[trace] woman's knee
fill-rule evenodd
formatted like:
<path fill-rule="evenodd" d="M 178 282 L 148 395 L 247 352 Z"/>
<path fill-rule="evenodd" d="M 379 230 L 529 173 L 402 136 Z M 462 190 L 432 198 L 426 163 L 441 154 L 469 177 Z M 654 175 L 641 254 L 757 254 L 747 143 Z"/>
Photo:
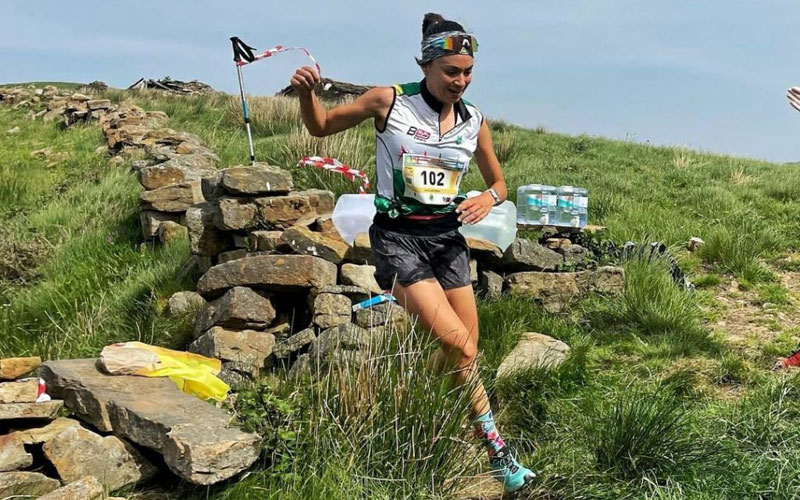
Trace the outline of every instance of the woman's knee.
<path fill-rule="evenodd" d="M 448 353 L 450 358 L 454 364 L 458 365 L 461 368 L 465 368 L 476 361 L 478 353 L 477 343 L 470 338 L 471 336 L 465 333 L 464 335 L 460 335 L 458 340 L 450 343 L 444 348 Z"/>

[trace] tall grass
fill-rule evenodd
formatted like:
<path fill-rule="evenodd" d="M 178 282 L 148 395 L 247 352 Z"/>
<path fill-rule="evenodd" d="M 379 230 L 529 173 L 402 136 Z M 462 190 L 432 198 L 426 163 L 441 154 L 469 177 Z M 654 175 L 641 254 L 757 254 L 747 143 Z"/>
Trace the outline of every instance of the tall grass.
<path fill-rule="evenodd" d="M 374 337 L 369 349 L 362 355 L 334 356 L 333 361 L 312 362 L 316 375 L 312 380 L 302 379 L 299 386 L 285 385 L 280 392 L 288 396 L 296 415 L 287 428 L 291 433 L 293 443 L 283 448 L 290 457 L 278 471 L 271 468 L 280 461 L 269 459 L 266 474 L 278 473 L 284 479 L 273 494 L 285 498 L 320 498 L 309 489 L 308 479 L 312 478 L 313 489 L 329 491 L 335 499 L 354 494 L 356 498 L 382 498 L 381 491 L 387 492 L 387 498 L 448 498 L 457 484 L 453 480 L 475 470 L 476 457 L 465 439 L 470 431 L 463 429 L 470 406 L 470 386 L 454 387 L 450 373 L 434 373 L 428 369 L 428 361 L 437 345 L 431 342 L 430 336 L 412 329 L 408 333 L 394 330 L 385 337 Z M 276 407 L 272 398 L 269 407 Z M 332 483 L 329 474 L 337 477 Z"/>
<path fill-rule="evenodd" d="M 572 344 L 567 358 L 559 366 L 552 368 L 535 367 L 518 372 L 512 376 L 499 379 L 495 385 L 495 396 L 501 401 L 513 401 L 513 404 L 503 408 L 503 422 L 508 424 L 518 431 L 519 435 L 532 441 L 542 436 L 542 428 L 551 417 L 548 410 L 551 399 L 566 396 L 583 386 L 586 382 L 588 354 L 592 344 L 589 339 L 583 338 Z"/>
<path fill-rule="evenodd" d="M 326 188 L 337 194 L 357 192 L 362 180 L 351 181 L 339 174 L 307 166 L 295 167 L 300 159 L 306 156 L 321 156 L 335 158 L 354 169 L 366 171 L 371 181 L 376 182 L 374 174 L 375 166 L 374 139 L 361 128 L 350 129 L 340 133 L 320 138 L 310 135 L 304 127 L 296 127 L 284 139 L 269 158 L 274 164 L 288 166 L 298 185 L 305 188 Z"/>
<path fill-rule="evenodd" d="M 754 449 L 794 447 L 800 434 L 797 423 L 800 418 L 800 405 L 798 399 L 800 388 L 797 376 L 768 381 L 734 405 L 727 419 L 728 431 L 740 442 Z"/>
<path fill-rule="evenodd" d="M 509 130 L 503 130 L 494 134 L 493 139 L 494 150 L 498 160 L 502 166 L 515 157 L 518 151 L 516 147 L 516 136 L 513 129 Z"/>
<path fill-rule="evenodd" d="M 769 255 L 775 254 L 786 244 L 764 218 L 752 213 L 746 213 L 739 217 L 736 224 L 715 226 L 706 237 L 706 242 L 699 250 L 699 256 L 709 263 L 715 263 L 723 270 L 751 282 L 768 281 L 772 275 L 763 265 L 763 259 Z"/>
<path fill-rule="evenodd" d="M 599 469 L 626 479 L 639 478 L 649 475 L 661 479 L 678 474 L 700 463 L 712 453 L 693 431 L 690 410 L 667 388 L 661 386 L 654 389 L 631 387 L 623 389 L 607 401 L 600 403 L 600 412 L 588 414 L 585 424 L 585 429 Z"/>
<path fill-rule="evenodd" d="M 290 133 L 293 130 L 302 126 L 302 122 L 298 99 L 288 97 L 266 97 L 248 96 L 248 109 L 250 117 L 252 132 L 259 136 L 270 136 Z M 243 120 L 243 112 L 241 102 L 236 99 L 230 99 L 225 103 L 224 114 L 226 122 L 230 127 L 241 127 Z"/>
<path fill-rule="evenodd" d="M 674 283 L 670 275 L 668 262 L 664 258 L 657 257 L 652 259 L 636 258 L 626 261 L 624 265 L 626 281 L 624 293 L 619 301 L 618 313 L 624 322 L 645 334 L 695 335 L 700 331 L 699 311 L 693 296 Z"/>

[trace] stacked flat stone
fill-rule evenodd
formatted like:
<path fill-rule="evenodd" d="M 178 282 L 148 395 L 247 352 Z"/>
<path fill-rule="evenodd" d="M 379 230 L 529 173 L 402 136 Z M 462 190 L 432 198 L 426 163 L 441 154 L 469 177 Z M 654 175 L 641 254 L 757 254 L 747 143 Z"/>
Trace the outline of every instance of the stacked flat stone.
<path fill-rule="evenodd" d="M 210 485 L 229 478 L 248 468 L 259 456 L 261 439 L 232 425 L 231 416 L 220 408 L 180 391 L 172 381 L 165 377 L 146 377 L 130 375 L 109 375 L 100 370 L 96 359 L 49 361 L 42 366 L 41 374 L 53 396 L 64 397 L 69 409 L 100 432 L 114 434 L 103 437 L 78 425 L 69 426 L 44 444 L 44 453 L 54 466 L 64 483 L 70 483 L 88 475 L 94 475 L 106 489 L 112 490 L 150 477 L 158 471 L 125 439 L 138 446 L 149 448 L 163 455 L 163 463 L 177 476 L 193 484 Z"/>
<path fill-rule="evenodd" d="M 39 395 L 39 377 L 25 377 L 41 365 L 41 359 L 37 357 L 26 357 L 24 358 L 8 358 L 0 360 L 0 422 L 6 423 L 12 421 L 26 419 L 33 419 L 50 420 L 54 418 L 63 405 L 63 401 L 36 402 Z"/>
<path fill-rule="evenodd" d="M 40 378 L 29 374 L 40 369 L 41 359 L 37 357 L 23 358 L 9 358 L 0 360 L 0 425 L 3 433 L 0 437 L 0 498 L 16 495 L 48 496 L 48 498 L 74 498 L 91 500 L 106 491 L 118 489 L 153 477 L 158 469 L 140 454 L 131 444 L 116 436 L 103 436 L 83 427 L 79 421 L 57 416 L 64 406 L 64 400 L 38 402 Z M 55 471 L 55 477 L 48 477 L 42 471 Z"/>
<path fill-rule="evenodd" d="M 26 88 L 16 87 L 4 89 L 0 89 L 0 102 L 10 106 L 14 109 L 29 109 L 28 117 L 32 119 L 40 118 L 46 121 L 56 121 L 68 127 L 78 123 L 97 121 L 112 111 L 114 107 L 109 99 L 98 99 L 83 93 L 60 90 L 54 86 L 46 86 L 42 88 Z"/>
<path fill-rule="evenodd" d="M 162 112 L 147 112 L 129 103 L 123 103 L 99 122 L 107 141 L 109 150 L 114 154 L 133 156 L 137 153 L 146 159 L 133 162 L 137 177 L 144 190 L 140 196 L 140 220 L 145 240 L 157 239 L 164 243 L 187 238 L 185 212 L 192 206 L 204 202 L 202 178 L 216 174 L 219 159 L 198 136 L 164 127 L 168 117 Z"/>
<path fill-rule="evenodd" d="M 353 303 L 382 292 L 373 278 L 374 268 L 359 262 L 332 224 L 333 192 L 321 190 L 295 191 L 291 173 L 278 167 L 259 163 L 225 168 L 201 180 L 205 201 L 188 208 L 186 218 L 192 253 L 203 274 L 197 285 L 197 292 L 208 302 L 197 315 L 191 351 L 223 360 L 223 379 L 234 385 L 257 377 L 266 369 L 276 366 L 286 367 L 302 356 L 307 356 L 324 332 L 327 339 L 336 327 L 363 328 L 354 324 Z M 336 349 L 317 349 L 322 357 Z"/>
<path fill-rule="evenodd" d="M 353 314 L 352 305 L 382 291 L 374 279 L 374 261 L 368 234 L 358 234 L 351 247 L 344 242 L 332 224 L 333 193 L 317 190 L 295 191 L 291 175 L 278 167 L 258 163 L 252 166 L 232 166 L 202 180 L 206 201 L 187 209 L 186 217 L 192 252 L 203 273 L 196 291 L 209 302 L 197 317 L 192 351 L 221 359 L 225 367 L 224 379 L 235 383 L 259 376 L 265 368 L 291 365 L 293 375 L 327 365 L 331 359 L 348 364 L 363 359 L 368 345 L 379 343 L 389 335 L 408 326 L 408 317 L 399 305 L 386 303 Z M 588 293 L 620 294 L 625 280 L 621 269 L 609 268 L 574 273 L 563 272 L 563 268 L 584 261 L 589 251 L 563 240 L 553 249 L 534 241 L 518 239 L 504 252 L 490 242 L 470 238 L 470 274 L 474 287 L 486 297 L 496 298 L 506 291 L 527 296 L 551 312 L 560 311 L 566 304 Z M 263 316 L 257 321 L 245 321 L 248 306 Z M 267 332 L 285 322 L 288 317 L 291 324 L 276 335 Z M 243 303 L 234 314 L 232 304 L 239 300 Z"/>

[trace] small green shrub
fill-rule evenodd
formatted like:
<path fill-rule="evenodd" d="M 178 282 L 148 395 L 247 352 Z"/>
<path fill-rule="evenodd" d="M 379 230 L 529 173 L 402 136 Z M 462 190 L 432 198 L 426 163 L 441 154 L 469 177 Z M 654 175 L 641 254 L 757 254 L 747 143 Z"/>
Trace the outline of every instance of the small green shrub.
<path fill-rule="evenodd" d="M 298 424 L 296 420 L 299 412 L 293 401 L 282 398 L 278 393 L 275 381 L 265 378 L 255 382 L 251 387 L 238 391 L 233 409 L 246 430 L 258 433 L 262 439 L 262 449 L 268 464 L 271 473 L 282 474 L 289 470 L 296 445 Z"/>
<path fill-rule="evenodd" d="M 630 479 L 651 475 L 661 478 L 669 477 L 697 464 L 710 455 L 709 451 L 694 433 L 690 411 L 680 402 L 668 388 L 661 386 L 653 390 L 631 387 L 621 390 L 606 402 L 600 403 L 595 413 L 586 415 L 585 426 L 591 448 L 599 469 L 623 478 Z"/>
<path fill-rule="evenodd" d="M 763 284 L 758 287 L 758 296 L 757 303 L 762 305 L 768 303 L 783 306 L 790 304 L 792 300 L 790 292 L 780 284 L 774 283 L 769 283 L 767 284 Z"/>
<path fill-rule="evenodd" d="M 750 214 L 743 214 L 736 225 L 716 225 L 706 237 L 706 242 L 698 251 L 698 255 L 706 262 L 716 264 L 723 270 L 754 283 L 762 281 L 768 281 L 772 275 L 763 265 L 761 261 L 767 254 L 780 250 L 783 243 L 772 227 L 767 226 L 763 218 Z"/>
<path fill-rule="evenodd" d="M 691 295 L 674 283 L 669 273 L 668 263 L 664 259 L 658 258 L 649 259 L 638 258 L 626 261 L 624 265 L 626 276 L 626 284 L 618 312 L 622 319 L 647 334 L 657 334 L 668 333 L 674 335 L 695 335 L 699 330 L 699 311 Z"/>
<path fill-rule="evenodd" d="M 493 143 L 496 156 L 501 165 L 506 164 L 515 157 L 517 153 L 516 142 L 516 136 L 513 130 L 505 130 L 493 135 Z"/>
<path fill-rule="evenodd" d="M 711 288 L 719 285 L 722 283 L 722 279 L 720 275 L 712 272 L 713 273 L 704 274 L 700 276 L 693 278 L 692 282 L 697 289 Z"/>

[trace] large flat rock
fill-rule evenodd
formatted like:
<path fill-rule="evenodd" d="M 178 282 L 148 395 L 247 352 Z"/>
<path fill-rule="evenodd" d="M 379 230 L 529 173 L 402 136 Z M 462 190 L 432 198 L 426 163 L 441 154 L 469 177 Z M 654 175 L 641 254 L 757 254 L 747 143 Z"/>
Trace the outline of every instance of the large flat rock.
<path fill-rule="evenodd" d="M 338 264 L 343 260 L 348 251 L 349 247 L 344 241 L 331 238 L 302 226 L 294 226 L 285 230 L 282 235 L 282 240 L 292 248 L 297 254 L 318 256 L 328 261 Z"/>
<path fill-rule="evenodd" d="M 0 473 L 0 498 L 5 499 L 12 497 L 28 497 L 37 498 L 46 494 L 56 489 L 60 486 L 60 482 L 56 479 L 50 478 L 41 473 L 35 472 L 15 471 L 17 472 L 4 472 Z"/>
<path fill-rule="evenodd" d="M 93 476 L 88 476 L 80 479 L 40 497 L 40 500 L 93 500 L 96 498 L 102 497 L 104 490 L 103 486 L 97 478 Z"/>
<path fill-rule="evenodd" d="M 238 330 L 249 329 L 263 330 L 276 318 L 276 312 L 270 299 L 259 294 L 247 287 L 233 287 L 220 298 L 207 304 L 197 317 L 193 336 L 198 337 L 211 328 L 217 326 Z"/>
<path fill-rule="evenodd" d="M 556 252 L 531 240 L 517 238 L 511 244 L 504 253 L 503 258 L 506 270 L 515 271 L 545 271 L 558 269 L 564 262 L 563 256 Z"/>
<path fill-rule="evenodd" d="M 338 271 L 336 265 L 317 257 L 306 255 L 258 255 L 239 259 L 212 267 L 201 277 L 197 285 L 197 292 L 207 298 L 218 296 L 230 288 L 237 286 L 247 286 L 259 289 L 278 291 L 296 291 L 316 287 L 335 285 Z"/>
<path fill-rule="evenodd" d="M 582 297 L 590 293 L 595 293 L 607 295 L 618 295 L 623 293 L 625 285 L 625 274 L 622 268 L 608 266 L 580 272 L 520 272 L 507 275 L 505 281 L 510 293 L 528 296 L 541 303 L 545 309 L 551 312 L 559 312 L 571 301 Z"/>
<path fill-rule="evenodd" d="M 200 181 L 188 181 L 169 185 L 148 191 L 145 191 L 140 194 L 140 204 L 144 210 L 151 210 L 165 212 L 184 212 L 190 207 L 195 204 L 202 203 L 204 200 Z"/>
<path fill-rule="evenodd" d="M 163 452 L 166 463 L 172 471 L 189 482 L 204 485 L 212 484 L 228 478 L 250 466 L 258 458 L 260 443 L 259 436 L 229 426 L 230 416 L 222 410 L 178 390 L 170 379 L 129 376 L 112 376 L 101 373 L 97 368 L 95 358 L 46 362 L 41 369 L 51 395 L 63 398 L 68 408 L 102 432 L 112 432 L 133 442 Z"/>
<path fill-rule="evenodd" d="M 58 400 L 38 403 L 0 403 L 0 420 L 25 419 L 53 419 L 63 406 L 63 402 Z"/>
<path fill-rule="evenodd" d="M 283 193 L 289 192 L 293 187 L 292 177 L 289 172 L 278 167 L 260 163 L 250 166 L 236 166 L 225 169 L 222 176 L 221 183 L 224 189 L 230 193 L 238 195 L 257 195 Z"/>
<path fill-rule="evenodd" d="M 251 330 L 236 331 L 218 327 L 213 327 L 189 346 L 189 351 L 229 362 L 235 362 L 240 368 L 254 376 L 258 376 L 265 366 L 265 361 L 272 353 L 276 342 L 275 336 L 269 333 Z"/>
<path fill-rule="evenodd" d="M 157 473 L 157 469 L 129 444 L 115 436 L 101 436 L 77 425 L 65 430 L 43 445 L 43 452 L 56 469 L 60 478 L 66 483 L 71 483 L 87 476 L 95 476 L 108 490 L 115 490 L 153 476 Z"/>
<path fill-rule="evenodd" d="M 36 357 L 10 358 L 0 359 L 0 380 L 13 380 L 29 373 L 37 368 L 41 365 L 41 358 L 37 356 Z"/>
<path fill-rule="evenodd" d="M 534 332 L 528 332 L 523 334 L 520 340 L 513 350 L 504 358 L 497 370 L 497 377 L 510 377 L 517 373 L 536 368 L 548 369 L 558 366 L 566 357 L 569 351 L 569 346 L 563 342 L 552 337 Z"/>

